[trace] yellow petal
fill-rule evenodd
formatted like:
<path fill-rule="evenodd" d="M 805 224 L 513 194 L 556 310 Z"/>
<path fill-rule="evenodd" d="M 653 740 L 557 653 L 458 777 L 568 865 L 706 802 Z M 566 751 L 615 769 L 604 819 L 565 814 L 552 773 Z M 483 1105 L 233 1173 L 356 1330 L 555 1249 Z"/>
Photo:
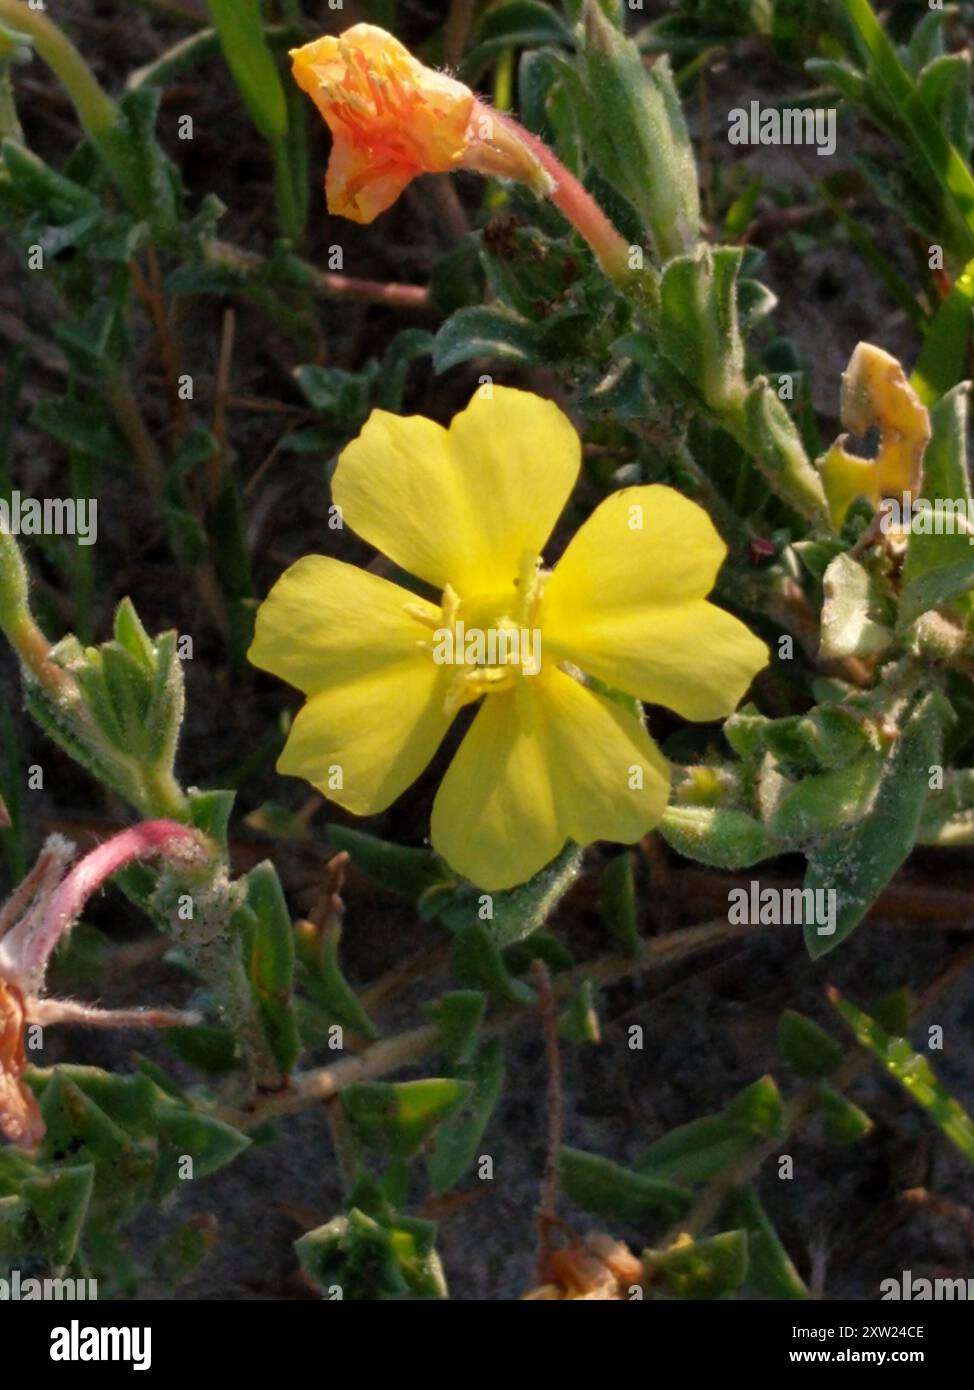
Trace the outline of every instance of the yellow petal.
<path fill-rule="evenodd" d="M 447 675 L 418 643 L 430 641 L 431 630 L 406 611 L 406 605 L 417 607 L 435 619 L 439 611 L 393 583 L 331 558 L 310 555 L 285 572 L 258 611 L 255 638 L 249 656 L 254 665 L 272 672 L 312 696 L 296 719 L 277 767 L 282 773 L 306 779 L 334 801 L 358 815 L 378 812 L 387 806 L 426 768 L 451 721 L 444 711 Z"/>
<path fill-rule="evenodd" d="M 281 774 L 304 778 L 331 800 L 357 815 L 374 814 L 385 809 L 423 772 L 435 753 L 453 718 L 444 712 L 445 690 L 442 670 L 428 658 L 423 661 L 404 662 L 313 694 L 296 718 L 277 766 Z"/>
<path fill-rule="evenodd" d="M 336 138 L 329 161 L 325 181 L 326 199 L 329 212 L 360 224 L 368 224 L 393 204 L 415 175 L 415 171 L 396 162 L 378 161 L 370 151 L 364 151 L 349 142 Z"/>
<path fill-rule="evenodd" d="M 486 697 L 437 791 L 431 815 L 431 839 L 434 847 L 456 872 L 489 891 L 500 891 L 526 880 L 558 853 L 566 839 L 557 822 L 543 742 L 528 732 L 535 697 L 522 680 L 513 691 Z"/>
<path fill-rule="evenodd" d="M 546 587 L 542 607 L 543 649 L 547 660 L 568 661 L 610 685 L 652 703 L 665 705 L 691 720 L 713 720 L 731 713 L 768 657 L 767 648 L 737 619 L 706 601 L 726 552 L 724 545 L 703 509 L 668 487 L 654 485 L 620 490 L 603 501 L 570 543 Z"/>
<path fill-rule="evenodd" d="M 632 843 L 658 823 L 669 797 L 669 772 L 665 761 L 635 716 L 552 667 L 539 676 L 523 679 L 512 692 L 486 698 L 446 775 L 434 803 L 431 826 L 432 844 L 454 869 L 488 891 L 500 891 L 525 881 L 552 860 L 568 839 L 584 845 L 600 838 Z"/>
<path fill-rule="evenodd" d="M 842 379 L 841 416 L 844 428 L 861 437 L 876 426 L 880 435 L 880 446 L 874 461 L 860 459 L 844 450 L 845 435 L 839 438 L 820 464 L 834 522 L 838 529 L 855 496 L 864 495 L 875 505 L 885 497 L 899 498 L 907 492 L 915 495 L 921 485 L 923 458 L 931 434 L 930 417 L 898 361 L 885 351 L 870 343 L 858 343 Z"/>
<path fill-rule="evenodd" d="M 462 598 L 507 592 L 519 576 L 523 557 L 540 554 L 577 478 L 581 453 L 579 439 L 569 420 L 553 403 L 528 392 L 493 385 L 489 398 L 478 395 L 453 421 L 448 431 L 424 417 L 402 417 L 374 410 L 359 436 L 342 453 L 333 480 L 333 496 L 349 526 L 406 570 L 441 589 L 450 583 Z"/>
<path fill-rule="evenodd" d="M 828 499 L 831 518 L 836 530 L 840 530 L 850 506 L 860 496 L 866 497 L 875 507 L 880 499 L 880 474 L 876 461 L 851 454 L 844 448 L 844 441 L 848 436 L 842 435 L 831 447 L 818 464 L 822 477 L 822 482 Z"/>
<path fill-rule="evenodd" d="M 415 617 L 415 609 L 424 612 L 432 623 L 438 620 L 440 610 L 394 583 L 339 560 L 313 554 L 298 561 L 281 576 L 257 611 L 254 640 L 247 657 L 255 666 L 274 674 L 307 694 L 388 670 L 391 665 L 403 662 L 428 665 L 432 658 L 417 645 L 431 638 L 430 629 Z"/>

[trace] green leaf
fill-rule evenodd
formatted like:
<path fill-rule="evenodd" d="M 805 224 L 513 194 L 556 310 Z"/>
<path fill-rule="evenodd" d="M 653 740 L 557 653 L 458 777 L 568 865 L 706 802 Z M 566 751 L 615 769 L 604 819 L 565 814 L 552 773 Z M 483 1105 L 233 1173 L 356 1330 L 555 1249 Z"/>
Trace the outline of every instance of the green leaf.
<path fill-rule="evenodd" d="M 124 597 L 116 609 L 114 624 L 114 639 L 147 674 L 151 674 L 155 666 L 155 648 L 140 620 L 131 599 Z"/>
<path fill-rule="evenodd" d="M 470 1061 L 475 1051 L 477 1033 L 485 1012 L 487 999 L 483 992 L 474 990 L 461 990 L 448 993 L 424 1006 L 424 1013 L 436 1026 L 440 1034 L 441 1045 L 451 1067 L 459 1067 Z"/>
<path fill-rule="evenodd" d="M 179 214 L 179 181 L 174 166 L 165 154 L 156 136 L 156 125 L 162 92 L 156 88 L 147 87 L 126 92 L 118 101 L 116 126 L 91 137 L 118 184 L 128 207 L 134 214 L 164 234 L 171 234 L 177 225 Z"/>
<path fill-rule="evenodd" d="M 242 1064 L 236 1037 L 230 1029 L 201 1025 L 167 1029 L 163 1039 L 179 1059 L 209 1075 L 224 1075 L 238 1068 Z"/>
<path fill-rule="evenodd" d="M 65 221 L 82 213 L 92 213 L 100 209 L 100 200 L 96 193 L 53 169 L 23 145 L 10 139 L 4 139 L 0 147 L 4 167 L 9 176 L 11 185 L 18 190 L 30 207 L 44 209 L 47 216 L 57 222 Z"/>
<path fill-rule="evenodd" d="M 931 407 L 966 378 L 974 318 L 974 258 L 958 276 L 949 294 L 940 305 L 929 329 L 910 381 L 924 405 Z"/>
<path fill-rule="evenodd" d="M 448 881 L 447 872 L 442 863 L 432 851 L 399 846 L 353 829 L 329 823 L 326 834 L 328 842 L 338 850 L 346 851 L 356 869 L 398 895 L 415 900 L 429 889 Z"/>
<path fill-rule="evenodd" d="M 506 892 L 485 894 L 474 886 L 461 883 L 450 890 L 436 890 L 426 895 L 421 907 L 424 917 L 438 917 L 450 929 L 455 931 L 472 922 L 485 923 L 493 942 L 504 949 L 523 941 L 541 928 L 575 881 L 581 866 L 582 850 L 569 843 L 559 856 L 526 883 Z"/>
<path fill-rule="evenodd" d="M 857 1141 L 873 1130 L 873 1121 L 863 1110 L 824 1081 L 820 1081 L 817 1090 L 823 1112 L 826 1137 L 832 1142 L 844 1146 Z"/>
<path fill-rule="evenodd" d="M 376 383 L 376 403 L 382 409 L 397 412 L 401 410 L 409 369 L 413 363 L 432 354 L 434 341 L 433 335 L 425 330 L 414 328 L 401 331 L 393 340 L 383 357 Z"/>
<path fill-rule="evenodd" d="M 293 372 L 295 382 L 315 413 L 324 417 L 330 423 L 352 432 L 359 428 L 366 418 L 378 371 L 378 363 L 373 359 L 359 372 L 352 372 L 336 367 L 325 367 L 314 364 L 298 365 Z"/>
<path fill-rule="evenodd" d="M 93 1162 L 95 1169 L 94 1188 L 97 1198 L 111 1202 L 118 1210 L 127 1210 L 133 1205 L 139 1192 L 144 1192 L 156 1167 L 156 1154 L 146 1141 L 135 1141 L 65 1074 L 56 1071 L 47 1078 L 28 1072 L 28 1082 L 43 1086 L 40 1105 L 46 1128 L 40 1152 L 47 1162 L 60 1162 L 69 1156 L 74 1163 Z"/>
<path fill-rule="evenodd" d="M 600 905 L 603 920 L 626 953 L 636 957 L 642 948 L 638 925 L 632 855 L 628 850 L 611 860 L 603 870 L 600 881 Z"/>
<path fill-rule="evenodd" d="M 264 32 L 260 0 L 207 0 L 226 60 L 255 127 L 269 141 L 283 140 L 288 131 L 288 116 L 283 84 Z"/>
<path fill-rule="evenodd" d="M 753 1188 L 746 1188 L 733 1194 L 720 1213 L 719 1224 L 737 1228 L 746 1232 L 748 1245 L 747 1285 L 770 1299 L 803 1300 L 810 1297 L 809 1291 L 795 1268 Z"/>
<path fill-rule="evenodd" d="M 383 1223 L 355 1206 L 349 1212 L 306 1234 L 294 1244 L 302 1268 L 327 1299 L 360 1300 L 392 1299 L 410 1296 L 420 1298 L 445 1298 L 447 1291 L 442 1269 L 434 1247 L 436 1227 L 431 1223 L 405 1217 Z"/>
<path fill-rule="evenodd" d="M 739 443 L 748 450 L 772 490 L 788 505 L 818 528 L 830 529 L 828 505 L 820 475 L 809 459 L 799 431 L 784 405 L 765 377 L 759 376 L 751 383 L 743 402 L 720 420 Z"/>
<path fill-rule="evenodd" d="M 419 1151 L 440 1123 L 455 1111 L 472 1091 L 471 1084 L 451 1078 L 432 1078 L 404 1083 L 353 1083 L 342 1092 L 345 1115 L 354 1138 L 366 1148 L 400 1158 L 409 1158 Z"/>
<path fill-rule="evenodd" d="M 846 767 L 803 779 L 782 797 L 769 820 L 769 827 L 775 835 L 798 844 L 802 844 L 861 818 L 868 813 L 881 778 L 883 761 L 879 753 L 870 751 Z"/>
<path fill-rule="evenodd" d="M 428 1174 L 433 1193 L 442 1193 L 455 1186 L 477 1156 L 477 1150 L 497 1100 L 504 1078 L 504 1049 L 501 1039 L 491 1039 L 478 1049 L 472 1061 L 460 1068 L 457 1078 L 471 1085 L 471 1090 L 456 1112 L 445 1119 L 435 1133 L 427 1160 Z"/>
<path fill-rule="evenodd" d="M 596 987 L 590 979 L 583 979 L 575 986 L 558 1018 L 558 1035 L 566 1041 L 574 1043 L 597 1043 L 601 1041 L 601 1033 L 596 1004 L 597 994 Z"/>
<path fill-rule="evenodd" d="M 745 1280 L 748 1270 L 748 1244 L 746 1232 L 739 1230 L 724 1233 L 701 1241 L 680 1241 L 665 1251 L 645 1250 L 642 1257 L 648 1273 L 655 1275 L 662 1283 L 669 1297 L 690 1299 L 717 1299 L 733 1293 Z"/>
<path fill-rule="evenodd" d="M 744 868 L 780 853 L 780 844 L 757 819 L 742 811 L 719 807 L 670 805 L 658 827 L 659 833 L 678 853 L 713 867 L 728 869 Z"/>
<path fill-rule="evenodd" d="M 662 352 L 680 371 L 707 405 L 717 411 L 743 399 L 745 392 L 743 344 L 738 324 L 737 279 L 743 255 L 739 248 L 712 248 L 706 245 L 693 255 L 679 256 L 667 264 L 660 285 L 659 341 Z"/>
<path fill-rule="evenodd" d="M 652 1144 L 639 1158 L 637 1165 L 639 1172 L 655 1178 L 694 1184 L 708 1181 L 756 1146 L 755 1138 L 751 1133 L 735 1124 L 725 1113 L 704 1116 L 677 1127 Z"/>
<path fill-rule="evenodd" d="M 268 1042 L 276 1062 L 285 1074 L 292 1070 L 300 1053 L 301 1045 L 293 1010 L 293 989 L 295 954 L 293 926 L 276 870 L 268 860 L 249 871 L 247 878 L 247 905 L 255 920 L 249 944 L 248 971 L 250 982 L 259 1005 Z"/>
<path fill-rule="evenodd" d="M 18 1265 L 31 1238 L 33 1224 L 30 1211 L 25 1201 L 18 1195 L 0 1196 L 0 1277 L 7 1277 L 10 1270 Z"/>
<path fill-rule="evenodd" d="M 622 1221 L 643 1227 L 669 1224 L 686 1215 L 692 1204 L 692 1196 L 687 1188 L 633 1171 L 605 1158 L 570 1148 L 562 1148 L 559 1153 L 558 1170 L 560 1185 L 567 1199 L 584 1210 L 610 1221 Z"/>
<path fill-rule="evenodd" d="M 509 0 L 504 5 L 486 12 L 474 32 L 471 46 L 461 65 L 460 76 L 465 83 L 474 84 L 492 60 L 506 50 L 550 44 L 569 47 L 574 44 L 571 32 L 558 15 L 546 5 L 533 0 Z"/>
<path fill-rule="evenodd" d="M 915 844 L 929 790 L 929 769 L 942 761 L 944 731 L 953 714 L 943 695 L 928 694 L 915 704 L 888 753 L 872 809 L 862 820 L 827 837 L 810 853 L 804 887 L 818 893 L 835 892 L 835 932 L 823 935 L 814 922 L 805 924 L 805 942 L 811 958 L 817 959 L 834 949 L 858 926 L 877 897 L 907 857 Z"/>
<path fill-rule="evenodd" d="M 192 1158 L 194 1178 L 206 1177 L 230 1163 L 252 1143 L 250 1139 L 229 1125 L 200 1111 L 174 1104 L 158 1106 L 156 1122 L 160 1150 L 155 1192 L 157 1199 L 179 1187 L 185 1176 L 179 1169 L 184 1157 Z"/>
<path fill-rule="evenodd" d="M 442 326 L 436 335 L 433 347 L 433 363 L 435 372 L 440 374 L 457 365 L 478 357 L 492 358 L 504 362 L 531 362 L 537 359 L 539 351 L 539 331 L 536 326 L 504 310 L 480 306 L 458 309 Z"/>
<path fill-rule="evenodd" d="M 503 949 L 503 959 L 509 971 L 516 975 L 523 975 L 529 972 L 535 960 L 541 960 L 554 975 L 575 966 L 575 958 L 572 952 L 556 934 L 540 929 L 512 945 Z"/>
<path fill-rule="evenodd" d="M 933 10 L 921 18 L 913 32 L 905 49 L 901 49 L 905 66 L 914 77 L 929 63 L 944 53 L 943 25 L 949 14 L 945 10 Z"/>
<path fill-rule="evenodd" d="M 462 984 L 473 989 L 482 990 L 503 1001 L 529 1006 L 534 1002 L 534 992 L 527 984 L 512 977 L 505 964 L 495 935 L 481 922 L 473 922 L 462 928 L 456 933 L 451 952 L 451 967 L 453 975 Z"/>
<path fill-rule="evenodd" d="M 945 195 L 945 211 L 953 239 L 964 248 L 965 260 L 974 255 L 974 178 L 958 151 L 952 146 L 936 117 L 925 103 L 899 58 L 868 0 L 844 0 L 844 6 L 868 54 L 870 77 L 878 83 L 890 105 L 907 127 L 911 138 L 911 151 L 928 165 L 930 172 Z"/>
<path fill-rule="evenodd" d="M 872 1016 L 886 1032 L 900 1036 L 906 1036 L 914 1010 L 914 1000 L 908 988 L 901 988 L 884 996 L 873 1006 Z"/>
<path fill-rule="evenodd" d="M 925 1057 L 913 1051 L 907 1038 L 890 1036 L 877 1021 L 858 1009 L 833 989 L 829 991 L 830 1001 L 851 1029 L 858 1043 L 878 1059 L 885 1069 L 931 1117 L 969 1162 L 974 1163 L 974 1122 L 960 1104 L 952 1097 L 939 1080 Z"/>
<path fill-rule="evenodd" d="M 871 736 L 854 710 L 840 706 L 821 704 L 803 715 L 762 722 L 759 728 L 761 744 L 790 775 L 847 768 L 873 747 Z"/>
<path fill-rule="evenodd" d="M 652 238 L 659 263 L 695 249 L 700 241 L 700 213 L 697 168 L 679 98 L 666 55 L 647 69 L 636 44 L 619 32 L 594 5 L 585 12 L 585 44 L 582 57 L 583 82 L 578 95 L 583 106 L 583 125 L 595 164 L 621 195 L 630 201 Z"/>
<path fill-rule="evenodd" d="M 921 99 L 939 120 L 949 141 L 963 158 L 969 161 L 971 150 L 971 60 L 967 50 L 951 54 L 940 54 L 927 63 L 917 77 L 917 90 Z"/>
<path fill-rule="evenodd" d="M 302 933 L 299 937 L 299 952 L 303 968 L 302 982 L 316 1004 L 326 1015 L 344 1028 L 370 1041 L 378 1039 L 378 1031 L 342 971 L 339 956 L 342 928 L 340 921 L 336 920 L 319 929 L 312 928 L 313 936 L 305 936 L 304 932 L 311 924 L 302 924 Z"/>
<path fill-rule="evenodd" d="M 733 1123 L 745 1129 L 755 1137 L 765 1139 L 784 1137 L 784 1110 L 781 1096 L 773 1077 L 766 1075 L 739 1092 L 726 1107 L 725 1114 Z"/>
<path fill-rule="evenodd" d="M 48 433 L 67 448 L 81 450 L 93 456 L 101 465 L 122 464 L 128 461 L 128 449 L 101 402 L 63 398 L 46 398 L 39 401 L 31 412 L 31 424 Z"/>
<path fill-rule="evenodd" d="M 932 435 L 924 458 L 923 496 L 943 518 L 940 535 L 921 513 L 914 518 L 904 569 L 904 592 L 900 603 L 899 624 L 904 628 L 927 611 L 944 603 L 961 603 L 967 609 L 972 601 L 965 596 L 974 584 L 971 568 L 972 547 L 969 524 L 973 509 L 967 461 L 969 383 L 962 383 L 936 404 L 931 412 Z"/>
<path fill-rule="evenodd" d="M 130 1134 L 142 1136 L 152 1132 L 154 1111 L 161 1092 L 145 1074 L 120 1075 L 91 1066 L 63 1064 L 53 1070 L 33 1072 L 33 1085 L 39 1095 L 46 1098 L 49 1089 L 65 1088 L 72 1097 L 74 1088 L 96 1105 L 99 1113 Z"/>
<path fill-rule="evenodd" d="M 881 601 L 876 584 L 867 570 L 847 553 L 841 553 L 829 565 L 823 580 L 825 599 L 822 613 L 820 654 L 823 660 L 837 660 L 849 657 L 867 657 L 882 653 L 892 642 L 892 632 L 874 617 L 881 609 Z"/>
<path fill-rule="evenodd" d="M 842 1047 L 826 1032 L 810 1019 L 790 1009 L 785 1009 L 779 1021 L 777 1039 L 778 1046 L 785 1060 L 795 1073 L 806 1080 L 815 1080 L 829 1076 L 838 1066 L 844 1055 Z"/>
<path fill-rule="evenodd" d="M 900 620 L 905 627 L 927 612 L 962 598 L 974 588 L 974 552 L 967 557 L 927 573 L 913 583 L 905 594 L 900 606 Z"/>
<path fill-rule="evenodd" d="M 56 1169 L 30 1177 L 21 1185 L 21 1194 L 37 1221 L 40 1228 L 46 1258 L 52 1266 L 66 1266 L 74 1258 L 93 1190 L 94 1168 L 90 1163 L 81 1166 Z"/>
<path fill-rule="evenodd" d="M 781 1095 L 772 1077 L 766 1076 L 742 1091 L 718 1114 L 698 1118 L 674 1129 L 648 1147 L 640 1157 L 637 1166 L 640 1172 L 658 1179 L 670 1179 L 692 1184 L 706 1182 L 769 1138 L 781 1136 L 785 1130 Z"/>
<path fill-rule="evenodd" d="M 226 846 L 229 821 L 236 797 L 235 790 L 215 790 L 194 791 L 189 794 L 189 823 L 203 832 L 222 846 Z"/>

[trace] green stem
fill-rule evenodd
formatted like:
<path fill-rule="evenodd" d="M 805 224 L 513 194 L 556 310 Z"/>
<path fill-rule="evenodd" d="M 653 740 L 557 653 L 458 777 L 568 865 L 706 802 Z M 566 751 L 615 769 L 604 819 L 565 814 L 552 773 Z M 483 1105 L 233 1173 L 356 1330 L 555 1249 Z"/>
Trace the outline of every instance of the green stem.
<path fill-rule="evenodd" d="M 145 805 L 142 812 L 153 817 L 185 821 L 188 813 L 188 799 L 170 768 L 153 768 L 143 770 L 142 780 L 145 796 Z"/>
<path fill-rule="evenodd" d="M 126 125 L 115 103 L 102 87 L 82 55 L 56 25 L 40 12 L 32 10 L 19 0 L 0 0 L 0 20 L 30 38 L 37 52 L 59 79 L 74 104 L 82 127 L 97 149 L 127 205 L 141 218 L 148 218 L 153 212 L 151 195 L 146 195 L 134 174 Z"/>
<path fill-rule="evenodd" d="M 19 145 L 23 145 L 24 141 L 13 92 L 9 60 L 0 58 L 0 138 L 10 140 Z"/>
<path fill-rule="evenodd" d="M 135 457 L 155 501 L 162 501 L 166 480 L 166 467 L 150 431 L 133 390 L 127 373 L 121 372 L 105 387 L 105 396 L 118 426 Z"/>
<path fill-rule="evenodd" d="M 272 146 L 275 174 L 275 187 L 278 215 L 282 231 L 292 241 L 299 241 L 302 235 L 303 223 L 299 200 L 295 189 L 294 172 L 289 144 L 286 138 L 273 142 Z"/>
<path fill-rule="evenodd" d="M 43 12 L 31 9 L 20 0 L 0 0 L 0 20 L 30 37 L 37 52 L 57 76 L 69 94 L 85 130 L 95 141 L 109 134 L 117 125 L 118 113 L 114 103 L 104 90 L 81 54 L 64 34 Z"/>

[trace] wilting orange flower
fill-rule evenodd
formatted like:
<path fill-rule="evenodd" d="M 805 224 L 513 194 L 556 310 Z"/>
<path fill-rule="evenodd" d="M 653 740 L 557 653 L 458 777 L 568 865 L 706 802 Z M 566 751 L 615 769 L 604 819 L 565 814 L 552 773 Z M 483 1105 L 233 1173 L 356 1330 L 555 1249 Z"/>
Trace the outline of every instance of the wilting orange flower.
<path fill-rule="evenodd" d="M 419 173 L 446 172 L 460 166 L 532 183 L 544 193 L 552 182 L 525 144 L 461 82 L 422 65 L 392 34 L 369 24 L 356 24 L 339 37 L 324 36 L 292 52 L 294 79 L 312 97 L 335 139 L 325 181 L 329 211 L 360 223 L 369 223 L 388 208 Z"/>
<path fill-rule="evenodd" d="M 27 1067 L 24 1034 L 26 1024 L 70 1023 L 93 1027 L 171 1027 L 199 1022 L 196 1015 L 163 1009 L 104 1010 L 73 1000 L 47 998 L 45 980 L 48 963 L 58 943 L 69 933 L 91 895 L 116 871 L 137 860 L 159 855 L 178 863 L 198 862 L 204 852 L 198 835 L 185 826 L 157 820 L 129 828 L 97 848 L 69 869 L 75 847 L 58 835 L 50 836 L 35 866 L 0 910 L 0 1134 L 21 1147 L 33 1148 L 44 1138 L 45 1126 L 37 1100 L 23 1080 Z"/>
<path fill-rule="evenodd" d="M 546 1263 L 545 1276 L 549 1281 L 521 1296 L 523 1301 L 620 1301 L 630 1298 L 633 1287 L 645 1284 L 646 1272 L 642 1263 L 625 1244 L 602 1232 L 594 1231 L 549 1255 Z"/>
<path fill-rule="evenodd" d="M 25 1147 L 32 1147 L 39 1143 L 44 1133 L 44 1126 L 36 1099 L 21 1080 L 26 1068 L 26 1056 L 24 1044 L 24 1028 L 26 1013 L 23 995 L 18 988 L 0 978 L 0 1130 L 13 1142 Z"/>

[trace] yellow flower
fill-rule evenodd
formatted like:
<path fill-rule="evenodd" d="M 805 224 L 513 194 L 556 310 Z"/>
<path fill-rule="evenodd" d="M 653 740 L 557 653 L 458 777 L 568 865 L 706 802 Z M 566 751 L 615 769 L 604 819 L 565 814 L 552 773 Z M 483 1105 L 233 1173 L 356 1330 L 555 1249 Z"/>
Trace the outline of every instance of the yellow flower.
<path fill-rule="evenodd" d="M 329 211 L 360 223 L 368 223 L 392 205 L 412 179 L 424 172 L 446 172 L 461 165 L 532 183 L 544 193 L 551 182 L 525 144 L 478 101 L 473 92 L 458 81 L 424 66 L 394 37 L 378 27 L 362 23 L 352 27 L 339 37 L 325 36 L 292 51 L 294 80 L 314 101 L 331 130 L 334 141 L 325 183 Z"/>
<path fill-rule="evenodd" d="M 819 463 L 834 526 L 839 530 L 852 503 L 861 495 L 877 507 L 882 500 L 909 493 L 915 497 L 921 482 L 923 457 L 931 434 L 929 416 L 898 361 L 884 350 L 864 342 L 857 346 L 842 379 L 841 418 L 844 428 L 860 438 L 876 427 L 881 439 L 875 460 L 851 454 L 845 448 L 846 434 L 839 437 Z"/>
<path fill-rule="evenodd" d="M 768 656 L 765 646 L 737 619 L 705 601 L 726 551 L 704 510 L 668 487 L 651 484 L 609 495 L 580 529 L 553 571 L 542 570 L 540 557 L 579 473 L 581 448 L 573 425 L 553 403 L 527 392 L 495 386 L 454 418 L 449 429 L 422 417 L 402 418 L 377 409 L 339 459 L 332 490 L 345 522 L 402 568 L 441 593 L 440 603 L 419 599 L 398 585 L 332 558 L 306 556 L 284 574 L 258 612 L 251 661 L 307 694 L 278 765 L 280 772 L 304 778 L 354 814 L 371 814 L 386 808 L 426 768 L 461 706 L 484 698 L 437 793 L 432 813 L 431 842 L 453 869 L 488 890 L 502 890 L 529 879 L 570 840 L 584 845 L 601 838 L 631 844 L 659 822 L 669 796 L 669 767 L 635 714 L 582 681 L 581 674 L 696 721 L 729 715 Z"/>

